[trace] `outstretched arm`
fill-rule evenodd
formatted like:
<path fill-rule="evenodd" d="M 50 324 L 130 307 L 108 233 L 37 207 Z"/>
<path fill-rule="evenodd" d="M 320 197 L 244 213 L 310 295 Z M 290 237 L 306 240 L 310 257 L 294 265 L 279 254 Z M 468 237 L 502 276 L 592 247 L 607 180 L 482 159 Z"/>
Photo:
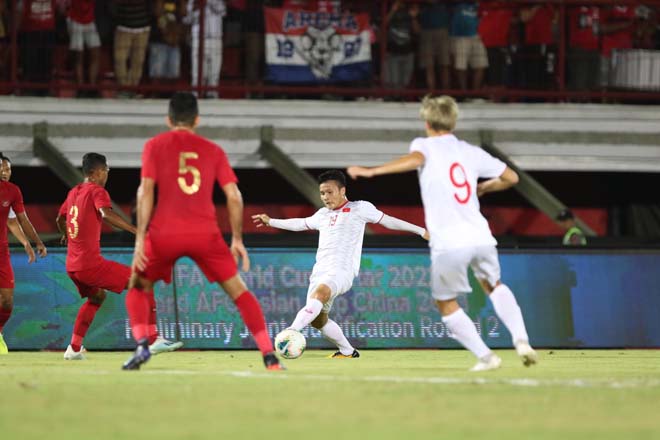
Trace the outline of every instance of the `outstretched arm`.
<path fill-rule="evenodd" d="M 268 215 L 264 214 L 258 214 L 252 216 L 253 221 L 258 227 L 267 226 L 292 231 L 302 231 L 311 229 L 307 224 L 306 219 L 302 218 L 282 219 L 271 219 Z"/>
<path fill-rule="evenodd" d="M 121 217 L 110 207 L 104 207 L 99 209 L 99 210 L 104 221 L 112 226 L 126 231 L 131 233 L 136 234 L 136 227 L 133 225 L 127 222 Z"/>
<path fill-rule="evenodd" d="M 12 234 L 14 235 L 23 246 L 28 256 L 28 263 L 31 263 L 35 261 L 35 254 L 33 249 L 30 243 L 27 239 L 21 227 L 16 218 L 8 218 L 7 225 Z"/>
<path fill-rule="evenodd" d="M 23 231 L 31 241 L 35 243 L 39 256 L 43 258 L 47 255 L 47 250 L 44 244 L 38 235 L 35 229 L 31 223 L 25 212 L 21 212 L 23 213 L 16 214 L 18 222 Z"/>
<path fill-rule="evenodd" d="M 517 184 L 519 180 L 518 174 L 510 168 L 506 167 L 503 173 L 499 177 L 487 180 L 482 182 L 477 185 L 477 195 L 480 197 L 486 193 L 500 191 L 507 189 Z"/>
<path fill-rule="evenodd" d="M 429 235 L 426 229 L 405 221 L 385 214 L 382 218 L 379 223 L 380 224 L 385 227 L 392 230 L 399 230 L 413 233 L 419 235 L 428 241 Z"/>
<path fill-rule="evenodd" d="M 238 263 L 239 258 L 242 262 L 242 270 L 246 272 L 250 269 L 250 263 L 247 251 L 243 243 L 242 233 L 243 215 L 243 202 L 242 195 L 236 183 L 232 182 L 221 186 L 226 197 L 230 224 L 232 232 L 232 241 L 230 247 L 232 254 Z"/>
<path fill-rule="evenodd" d="M 352 166 L 347 169 L 347 173 L 354 179 L 361 177 L 369 178 L 380 175 L 402 173 L 414 170 L 423 165 L 425 161 L 424 155 L 420 152 L 414 151 L 414 152 L 398 158 L 379 166 L 373 167 L 366 167 Z"/>

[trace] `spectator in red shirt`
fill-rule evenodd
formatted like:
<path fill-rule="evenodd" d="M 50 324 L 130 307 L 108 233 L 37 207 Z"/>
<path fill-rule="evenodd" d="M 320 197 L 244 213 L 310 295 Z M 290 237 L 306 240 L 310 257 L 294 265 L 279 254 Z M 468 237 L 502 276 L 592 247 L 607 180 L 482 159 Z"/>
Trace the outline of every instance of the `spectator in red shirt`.
<path fill-rule="evenodd" d="M 600 73 L 599 38 L 601 19 L 601 8 L 594 6 L 569 7 L 569 47 L 566 67 L 567 71 L 567 80 L 568 86 L 571 90 L 586 91 L 595 89 L 599 82 Z"/>
<path fill-rule="evenodd" d="M 511 58 L 509 50 L 510 30 L 514 13 L 513 6 L 508 5 L 504 2 L 490 2 L 486 3 L 480 3 L 480 18 L 478 31 L 483 43 L 486 48 L 489 65 L 486 72 L 486 83 L 491 86 L 497 86 L 506 84 L 507 73 L 510 69 L 511 62 Z"/>
<path fill-rule="evenodd" d="M 549 5 L 534 5 L 520 10 L 519 17 L 524 26 L 524 35 L 523 44 L 514 60 L 517 82 L 522 88 L 539 89 L 552 89 L 555 82 L 555 69 L 557 48 L 556 43 L 556 28 L 558 16 L 556 7 Z"/>
<path fill-rule="evenodd" d="M 52 71 L 52 54 L 54 50 L 55 40 L 56 7 L 55 0 L 23 0 L 18 3 L 17 18 L 19 25 L 18 41 L 20 49 L 19 57 L 23 80 L 27 82 L 46 83 L 50 82 Z M 41 88 L 35 91 L 26 92 L 30 94 L 44 96 L 48 94 L 47 88 Z"/>
<path fill-rule="evenodd" d="M 69 48 L 74 54 L 74 58 L 76 81 L 79 86 L 84 84 L 84 50 L 86 46 L 89 50 L 89 82 L 91 86 L 96 86 L 98 78 L 100 53 L 100 39 L 95 22 L 95 0 L 71 0 L 71 4 L 68 12 Z M 94 92 L 79 91 L 78 96 L 94 96 Z"/>

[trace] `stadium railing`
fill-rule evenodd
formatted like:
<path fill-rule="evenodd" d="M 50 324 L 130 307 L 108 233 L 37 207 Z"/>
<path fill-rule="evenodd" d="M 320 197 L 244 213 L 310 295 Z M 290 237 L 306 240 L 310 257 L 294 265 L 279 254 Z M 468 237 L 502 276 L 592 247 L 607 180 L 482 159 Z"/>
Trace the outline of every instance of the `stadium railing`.
<path fill-rule="evenodd" d="M 488 85 L 479 90 L 460 90 L 456 88 L 429 90 L 422 81 L 413 79 L 407 88 L 397 90 L 384 87 L 382 77 L 387 50 L 385 18 L 390 6 L 386 0 L 372 1 L 371 25 L 376 30 L 372 52 L 372 65 L 374 73 L 370 81 L 360 86 L 326 83 L 299 85 L 268 83 L 262 85 L 248 84 L 243 74 L 241 35 L 231 35 L 242 24 L 239 11 L 230 11 L 226 24 L 223 76 L 218 89 L 199 86 L 194 89 L 198 92 L 217 90 L 221 97 L 240 98 L 251 96 L 280 97 L 301 97 L 415 99 L 428 92 L 449 94 L 466 98 L 486 98 L 499 101 L 543 100 L 550 101 L 611 101 L 660 102 L 660 53 L 658 46 L 657 24 L 660 7 L 660 0 L 648 0 L 642 3 L 631 0 L 551 0 L 544 2 L 533 0 L 512 0 L 506 3 L 490 0 L 480 1 L 483 10 L 512 10 L 508 46 L 501 48 L 506 58 L 502 73 L 506 79 L 503 83 Z M 20 38 L 19 21 L 12 15 L 18 6 L 18 0 L 6 0 L 4 39 L 0 40 L 0 94 L 35 94 L 69 97 L 80 91 L 98 91 L 102 97 L 115 97 L 118 91 L 127 90 L 148 96 L 183 89 L 192 89 L 184 62 L 180 80 L 170 85 L 147 79 L 146 61 L 142 83 L 136 87 L 121 88 L 116 84 L 112 70 L 112 55 L 109 49 L 110 41 L 105 41 L 101 53 L 101 76 L 97 86 L 75 84 L 72 70 L 67 61 L 68 52 L 66 40 L 65 20 L 59 19 L 54 34 L 39 41 L 26 42 Z M 539 5 L 555 8 L 556 16 L 553 26 L 557 30 L 554 42 L 556 55 L 552 60 L 554 73 L 546 78 L 529 78 L 531 71 L 526 72 L 527 80 L 520 80 L 515 65 L 527 65 L 536 61 L 519 40 L 522 23 L 519 19 L 519 10 Z M 606 25 L 606 12 L 615 7 L 629 7 L 633 44 L 625 43 L 626 48 L 615 48 L 611 56 L 605 54 Z M 601 20 L 583 24 L 582 28 L 592 26 L 598 48 L 588 55 L 583 52 L 576 54 L 571 50 L 572 39 L 570 31 L 573 12 L 581 7 L 592 7 Z M 33 60 L 32 66 L 53 60 L 45 79 L 41 83 L 25 75 L 26 61 L 20 54 L 31 53 L 24 44 L 35 44 L 47 49 L 45 58 Z M 571 72 L 575 62 L 587 61 L 587 57 L 599 65 L 599 81 L 591 78 L 577 90 L 572 88 Z M 106 29 L 111 29 L 107 17 L 103 17 Z M 408 0 L 409 3 L 421 3 L 417 0 Z M 598 62 L 593 55 L 602 58 Z"/>

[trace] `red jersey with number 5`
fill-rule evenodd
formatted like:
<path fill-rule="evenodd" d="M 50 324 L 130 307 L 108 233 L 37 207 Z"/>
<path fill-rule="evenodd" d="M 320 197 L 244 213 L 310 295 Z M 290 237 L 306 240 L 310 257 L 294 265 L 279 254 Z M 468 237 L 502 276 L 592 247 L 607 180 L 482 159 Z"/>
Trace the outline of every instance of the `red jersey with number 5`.
<path fill-rule="evenodd" d="M 112 204 L 108 192 L 100 185 L 89 182 L 83 182 L 70 190 L 65 201 L 60 207 L 59 214 L 66 217 L 67 252 L 66 267 L 67 272 L 74 272 L 96 267 L 103 262 L 100 247 L 100 239 L 102 224 L 101 208 L 110 208 Z"/>
<path fill-rule="evenodd" d="M 154 137 L 147 142 L 143 152 L 141 178 L 152 178 L 157 186 L 157 200 L 154 213 L 148 228 L 152 232 L 178 234 L 211 234 L 220 233 L 213 198 L 213 190 L 216 181 L 221 187 L 238 181 L 228 161 L 226 154 L 219 146 L 196 134 L 186 130 L 173 130 Z"/>
<path fill-rule="evenodd" d="M 419 169 L 419 179 L 425 215 L 426 227 L 431 236 L 430 247 L 435 251 L 443 251 L 462 247 L 493 246 L 497 243 L 492 234 L 486 220 L 481 213 L 477 192 L 478 179 L 499 177 L 506 170 L 506 164 L 480 148 L 469 144 L 456 138 L 452 133 L 445 135 L 414 139 L 410 146 L 410 152 L 421 153 L 425 158 L 423 166 Z"/>

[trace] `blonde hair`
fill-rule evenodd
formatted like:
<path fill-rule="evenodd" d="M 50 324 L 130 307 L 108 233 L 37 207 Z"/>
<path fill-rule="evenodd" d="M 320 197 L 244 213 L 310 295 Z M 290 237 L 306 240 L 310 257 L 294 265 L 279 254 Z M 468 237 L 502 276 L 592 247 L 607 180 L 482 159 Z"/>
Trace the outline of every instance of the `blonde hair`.
<path fill-rule="evenodd" d="M 452 97 L 445 95 L 434 97 L 427 95 L 423 99 L 420 111 L 420 116 L 428 125 L 433 131 L 453 131 L 455 127 L 458 116 L 458 106 L 456 102 Z"/>

